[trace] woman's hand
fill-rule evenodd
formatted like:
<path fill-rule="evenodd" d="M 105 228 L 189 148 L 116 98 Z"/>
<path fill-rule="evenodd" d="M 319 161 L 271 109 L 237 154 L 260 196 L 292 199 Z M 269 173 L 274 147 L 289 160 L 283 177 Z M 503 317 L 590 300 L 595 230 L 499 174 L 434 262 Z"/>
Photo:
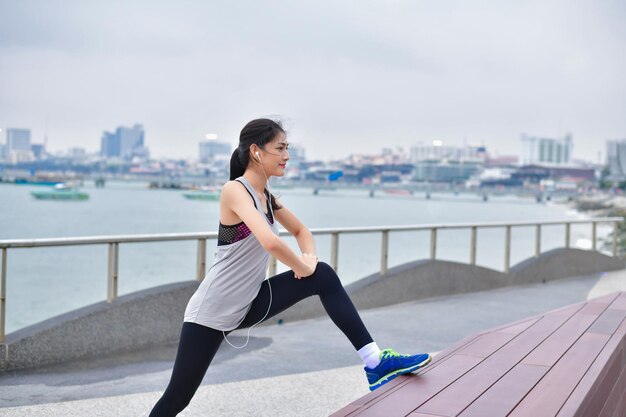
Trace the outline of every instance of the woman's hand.
<path fill-rule="evenodd" d="M 296 279 L 306 278 L 314 273 L 318 262 L 317 256 L 310 254 L 301 254 L 300 258 L 304 265 L 304 267 L 301 271 L 300 268 L 298 271 L 294 270 L 294 275 Z"/>

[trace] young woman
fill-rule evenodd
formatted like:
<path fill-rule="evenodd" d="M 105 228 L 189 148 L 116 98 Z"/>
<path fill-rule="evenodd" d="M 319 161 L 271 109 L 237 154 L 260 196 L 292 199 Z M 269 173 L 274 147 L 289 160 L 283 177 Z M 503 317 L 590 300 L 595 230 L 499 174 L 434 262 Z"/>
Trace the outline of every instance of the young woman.
<path fill-rule="evenodd" d="M 241 131 L 239 145 L 232 155 L 230 181 L 223 186 L 220 199 L 220 218 L 217 250 L 213 264 L 187 305 L 176 358 L 171 379 L 165 392 L 151 412 L 150 417 L 175 416 L 187 406 L 200 384 L 211 361 L 222 342 L 232 330 L 251 327 L 281 312 L 303 299 L 315 295 L 319 297 L 328 315 L 350 341 L 363 361 L 371 391 L 399 375 L 414 371 L 430 362 L 431 358 L 429 354 L 401 355 L 390 349 L 380 350 L 368 332 L 335 272 L 328 264 L 318 261 L 314 239 L 310 231 L 266 189 L 269 177 L 284 175 L 289 156 L 285 132 L 279 123 L 268 119 L 258 119 L 250 122 Z M 278 228 L 277 221 L 295 237 L 302 254 L 297 256 L 278 236 Z M 265 280 L 270 254 L 292 269 Z"/>

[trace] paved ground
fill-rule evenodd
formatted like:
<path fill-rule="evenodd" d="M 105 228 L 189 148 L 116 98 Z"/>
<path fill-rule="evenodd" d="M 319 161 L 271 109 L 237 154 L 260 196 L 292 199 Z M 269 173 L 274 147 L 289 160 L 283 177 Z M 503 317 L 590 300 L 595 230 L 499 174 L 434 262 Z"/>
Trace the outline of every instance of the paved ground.
<path fill-rule="evenodd" d="M 254 328 L 248 346 L 240 351 L 223 344 L 191 404 L 180 416 L 325 416 L 368 392 L 362 366 L 351 345 L 328 319 L 315 319 L 295 323 Z M 440 351 L 466 336 L 488 328 L 618 290 L 626 290 L 626 271 L 621 271 L 540 284 L 425 300 L 384 308 L 361 311 L 364 321 L 380 347 L 392 346 L 400 352 Z M 138 353 L 0 375 L 0 416 L 146 416 L 168 382 L 176 346 L 164 347 Z M 246 335 L 244 331 L 233 334 L 231 342 L 242 345 Z"/>

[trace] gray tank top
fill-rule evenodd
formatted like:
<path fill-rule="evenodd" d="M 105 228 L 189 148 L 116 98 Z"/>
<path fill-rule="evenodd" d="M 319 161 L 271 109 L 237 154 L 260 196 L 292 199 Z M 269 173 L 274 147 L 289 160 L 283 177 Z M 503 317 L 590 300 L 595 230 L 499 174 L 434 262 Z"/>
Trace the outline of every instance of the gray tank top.
<path fill-rule="evenodd" d="M 270 255 L 261 245 L 245 224 L 241 222 L 238 226 L 237 234 L 242 238 L 232 243 L 217 246 L 213 263 L 200 285 L 189 301 L 184 316 L 184 321 L 195 323 L 219 330 L 229 331 L 235 329 L 244 319 L 266 276 Z M 261 202 L 251 184 L 243 176 L 235 179 L 244 185 L 254 200 L 255 206 L 266 220 L 274 233 L 278 236 L 278 229 L 270 203 L 268 215 L 275 221 L 270 222 L 263 210 Z"/>

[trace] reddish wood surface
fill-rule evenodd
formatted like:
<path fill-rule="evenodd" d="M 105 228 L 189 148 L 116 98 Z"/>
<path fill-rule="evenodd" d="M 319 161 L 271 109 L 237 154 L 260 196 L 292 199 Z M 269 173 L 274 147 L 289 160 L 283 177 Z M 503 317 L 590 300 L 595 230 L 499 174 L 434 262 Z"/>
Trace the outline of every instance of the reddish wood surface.
<path fill-rule="evenodd" d="M 621 370 L 626 366 L 626 320 L 611 338 L 601 353 L 592 364 L 587 372 L 563 406 L 557 416 L 562 417 L 568 416 L 585 417 L 598 415 L 603 407 L 608 397 L 613 386 L 615 386 Z"/>
<path fill-rule="evenodd" d="M 548 371 L 549 367 L 521 364 L 519 364 L 499 380 L 460 414 L 461 417 L 484 417 L 489 415 L 507 416 L 523 396 L 533 388 L 536 384 Z"/>
<path fill-rule="evenodd" d="M 615 293 L 499 327 L 465 339 L 441 353 L 430 365 L 417 375 L 399 377 L 333 414 L 332 417 L 449 417 L 532 416 L 587 417 L 591 416 L 626 417 L 626 293 Z"/>

